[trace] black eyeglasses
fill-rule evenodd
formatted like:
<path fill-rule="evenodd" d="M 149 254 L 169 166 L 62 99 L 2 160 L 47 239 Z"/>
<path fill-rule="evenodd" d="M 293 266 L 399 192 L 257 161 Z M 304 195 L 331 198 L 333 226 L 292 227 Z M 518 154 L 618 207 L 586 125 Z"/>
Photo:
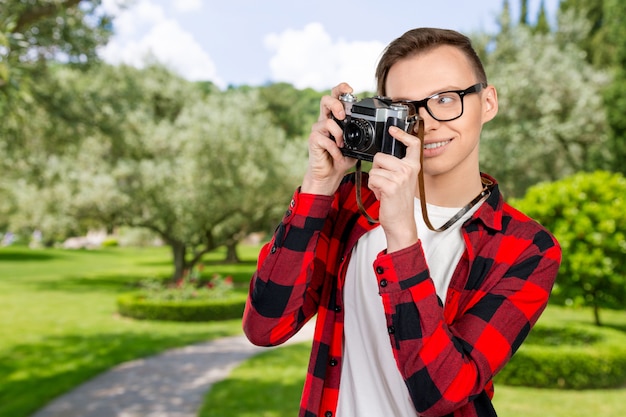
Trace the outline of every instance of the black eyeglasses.
<path fill-rule="evenodd" d="M 424 107 L 430 115 L 437 121 L 444 122 L 454 120 L 462 116 L 464 109 L 463 99 L 466 95 L 479 92 L 488 85 L 484 83 L 478 83 L 464 90 L 454 90 L 437 93 L 430 96 L 424 99 L 415 101 L 405 100 L 399 102 L 411 106 L 417 114 L 420 108 Z"/>

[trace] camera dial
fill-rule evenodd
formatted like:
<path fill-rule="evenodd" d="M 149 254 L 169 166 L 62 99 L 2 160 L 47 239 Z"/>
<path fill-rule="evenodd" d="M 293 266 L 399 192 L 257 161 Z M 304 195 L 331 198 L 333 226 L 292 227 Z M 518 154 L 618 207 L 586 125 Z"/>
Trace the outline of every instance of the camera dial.
<path fill-rule="evenodd" d="M 353 104 L 357 102 L 357 97 L 353 95 L 350 93 L 344 93 L 339 96 L 339 100 L 343 103 L 344 109 L 347 115 L 350 115 Z"/>

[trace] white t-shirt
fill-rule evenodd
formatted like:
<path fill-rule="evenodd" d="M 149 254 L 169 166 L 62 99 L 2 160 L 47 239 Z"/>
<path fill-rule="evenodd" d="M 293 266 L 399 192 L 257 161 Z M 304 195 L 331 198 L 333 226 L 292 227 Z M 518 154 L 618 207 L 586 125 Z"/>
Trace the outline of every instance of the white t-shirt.
<path fill-rule="evenodd" d="M 379 253 L 386 248 L 386 239 L 382 227 L 377 227 L 360 238 L 353 250 L 346 274 L 344 289 L 344 348 L 337 417 L 357 417 L 406 416 L 417 415 L 403 379 L 399 371 L 391 348 L 383 306 L 374 272 L 373 263 Z M 418 232 L 437 294 L 443 303 L 453 273 L 465 248 L 460 229 L 462 225 L 481 205 L 476 205 L 446 231 L 434 232 L 427 228 L 422 218 L 419 200 L 415 200 L 415 216 Z M 449 208 L 427 205 L 429 219 L 435 228 L 440 227 L 458 212 L 460 208 Z"/>

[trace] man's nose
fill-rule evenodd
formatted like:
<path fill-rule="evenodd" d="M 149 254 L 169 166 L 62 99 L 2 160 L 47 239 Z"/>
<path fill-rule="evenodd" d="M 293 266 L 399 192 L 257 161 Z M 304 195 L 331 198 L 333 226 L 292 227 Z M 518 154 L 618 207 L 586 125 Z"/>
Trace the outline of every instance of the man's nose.
<path fill-rule="evenodd" d="M 425 107 L 421 107 L 418 112 L 419 117 L 424 121 L 424 129 L 427 131 L 433 128 L 433 126 L 437 126 L 440 122 L 434 118 L 433 117 L 427 110 Z"/>

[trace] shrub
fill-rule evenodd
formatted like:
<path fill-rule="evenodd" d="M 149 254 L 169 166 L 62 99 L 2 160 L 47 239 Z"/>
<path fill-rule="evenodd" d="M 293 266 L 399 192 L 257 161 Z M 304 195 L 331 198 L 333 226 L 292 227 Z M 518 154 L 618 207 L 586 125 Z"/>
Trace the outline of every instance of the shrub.
<path fill-rule="evenodd" d="M 527 386 L 541 388 L 587 389 L 612 388 L 622 386 L 626 381 L 626 334 L 617 330 L 586 325 L 566 326 L 549 326 L 538 324 L 512 359 L 496 377 L 496 382 L 514 386 Z"/>
<path fill-rule="evenodd" d="M 208 281 L 201 276 L 202 264 L 190 271 L 186 272 L 183 277 L 173 282 L 151 279 L 140 281 L 141 289 L 137 292 L 120 296 L 117 301 L 118 312 L 123 316 L 139 319 L 180 321 L 206 321 L 238 318 L 242 316 L 246 298 L 245 294 L 234 292 L 234 285 L 231 277 L 225 278 L 218 274 L 213 274 Z"/>
<path fill-rule="evenodd" d="M 232 319 L 242 317 L 247 294 L 234 292 L 222 298 L 186 300 L 158 300 L 148 299 L 140 292 L 120 295 L 117 300 L 118 313 L 123 316 L 137 319 L 154 320 L 183 321 L 194 322 Z"/>
<path fill-rule="evenodd" d="M 620 174 L 599 171 L 592 173 L 580 173 L 553 183 L 544 183 L 531 187 L 522 200 L 512 201 L 513 205 L 537 220 L 553 233 L 563 248 L 563 260 L 553 293 L 553 300 L 593 307 L 596 323 L 600 326 L 599 307 L 621 309 L 626 302 L 626 213 L 626 178 Z"/>
<path fill-rule="evenodd" d="M 103 247 L 115 247 L 119 246 L 119 243 L 117 239 L 112 237 L 109 237 L 104 240 L 103 241 L 101 245 Z"/>

